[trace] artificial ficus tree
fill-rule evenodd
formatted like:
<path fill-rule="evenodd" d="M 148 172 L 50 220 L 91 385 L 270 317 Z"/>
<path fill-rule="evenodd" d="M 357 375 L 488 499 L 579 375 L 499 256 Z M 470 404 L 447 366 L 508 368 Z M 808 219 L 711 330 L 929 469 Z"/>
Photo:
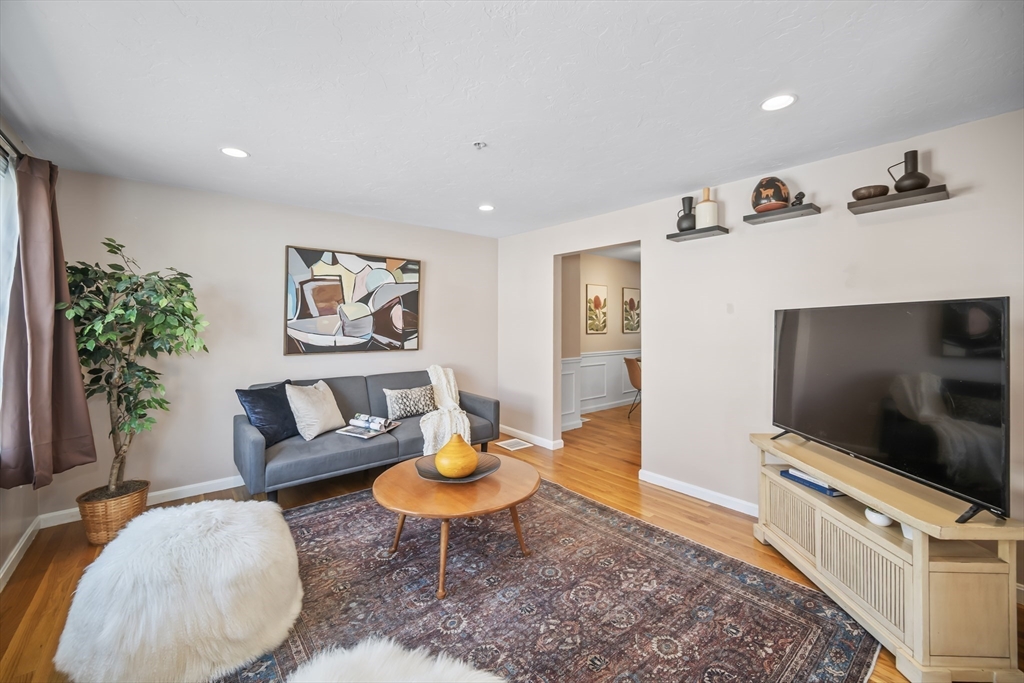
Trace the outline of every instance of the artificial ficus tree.
<path fill-rule="evenodd" d="M 173 268 L 140 274 L 137 262 L 124 254 L 124 246 L 107 237 L 102 243 L 108 252 L 122 261 L 102 266 L 83 262 L 66 265 L 71 297 L 70 304 L 57 304 L 66 317 L 74 322 L 79 356 L 84 371 L 87 398 L 104 393 L 109 409 L 114 456 L 107 489 L 114 496 L 123 483 L 126 457 L 135 435 L 152 428 L 157 420 L 149 414 L 155 410 L 168 410 L 169 402 L 164 398 L 165 388 L 159 381 L 161 373 L 139 362 L 146 357 L 156 358 L 161 354 L 177 355 L 208 350 L 199 333 L 208 324 L 198 312 L 190 275 Z"/>

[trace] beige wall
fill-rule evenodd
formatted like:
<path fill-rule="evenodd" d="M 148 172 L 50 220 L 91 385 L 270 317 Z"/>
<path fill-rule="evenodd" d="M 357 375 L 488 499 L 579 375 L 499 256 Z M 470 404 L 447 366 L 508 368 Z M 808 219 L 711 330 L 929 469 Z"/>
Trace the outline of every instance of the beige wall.
<path fill-rule="evenodd" d="M 665 235 L 673 230 L 679 196 L 595 217 L 499 240 L 500 346 L 498 371 L 503 423 L 550 440 L 561 436 L 555 401 L 560 377 L 550 362 L 562 328 L 550 326 L 553 284 L 552 255 L 641 240 L 645 370 L 642 466 L 645 470 L 750 503 L 757 501 L 757 456 L 747 434 L 771 431 L 774 309 L 981 296 L 1010 296 L 1012 513 L 1024 519 L 1024 204 L 1020 199 L 1024 180 L 1024 110 L 790 169 L 765 168 L 760 175 L 715 188 L 722 224 L 733 230 L 730 235 L 681 243 L 667 241 Z M 846 208 L 853 187 L 889 181 L 885 169 L 910 149 L 922 150 L 923 171 L 950 188 L 952 200 L 854 217 Z M 743 224 L 742 216 L 750 212 L 749 193 L 760 176 L 777 174 L 824 209 L 822 215 L 759 226 Z"/>
<path fill-rule="evenodd" d="M 193 275 L 200 310 L 210 322 L 205 338 L 211 353 L 159 361 L 156 366 L 163 374 L 172 410 L 159 415 L 155 429 L 138 437 L 128 458 L 127 476 L 151 480 L 154 491 L 238 475 L 232 459 L 231 417 L 242 412 L 233 391 L 256 382 L 424 369 L 435 362 L 455 369 L 460 388 L 493 396 L 496 392 L 497 334 L 496 239 L 266 203 L 224 195 L 135 182 L 82 173 L 61 172 L 57 196 L 67 259 L 107 262 L 99 241 L 108 235 L 125 244 L 146 271 L 172 265 Z M 423 260 L 422 350 L 285 357 L 282 352 L 285 250 L 287 244 L 387 255 L 393 253 Z M 103 401 L 96 397 L 90 402 L 100 462 L 57 475 L 52 485 L 40 490 L 40 512 L 73 508 L 76 495 L 105 481 L 112 457 Z"/>
<path fill-rule="evenodd" d="M 580 268 L 581 258 L 579 254 L 561 257 L 561 308 L 560 312 L 561 326 L 561 358 L 579 358 L 581 351 L 581 337 L 580 324 L 581 316 L 585 316 L 583 302 L 583 297 L 580 293 Z"/>
<path fill-rule="evenodd" d="M 622 350 L 641 349 L 641 334 L 623 334 L 622 329 L 622 287 L 640 288 L 641 270 L 641 263 L 589 254 L 580 254 L 580 287 L 577 294 L 580 305 L 579 321 L 577 328 L 581 336 L 580 343 L 580 353 Z M 608 297 L 607 334 L 586 334 L 586 309 L 583 303 L 586 299 L 586 284 L 607 285 Z M 645 320 L 641 316 L 641 330 Z"/>

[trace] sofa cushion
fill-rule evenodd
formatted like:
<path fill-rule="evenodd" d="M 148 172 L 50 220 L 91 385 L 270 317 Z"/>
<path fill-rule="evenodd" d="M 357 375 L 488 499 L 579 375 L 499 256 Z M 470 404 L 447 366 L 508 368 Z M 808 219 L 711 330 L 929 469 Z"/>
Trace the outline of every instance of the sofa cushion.
<path fill-rule="evenodd" d="M 431 385 L 429 374 L 424 370 L 422 371 L 405 372 L 371 375 L 365 378 L 366 388 L 369 398 L 369 411 L 372 415 L 384 417 L 388 415 L 387 404 L 383 389 L 405 389 Z"/>
<path fill-rule="evenodd" d="M 350 417 L 357 413 L 371 413 L 367 392 L 366 378 L 362 376 L 328 378 L 322 379 L 333 392 L 342 415 Z M 308 380 L 293 380 L 292 384 L 303 386 L 311 386 L 317 383 L 321 379 L 310 379 Z M 270 384 L 256 384 L 249 388 L 253 389 L 270 386 Z M 381 417 L 387 414 L 382 412 Z"/>
<path fill-rule="evenodd" d="M 339 474 L 397 461 L 399 457 L 399 442 L 390 434 L 384 434 L 365 440 L 332 432 L 327 432 L 307 442 L 300 436 L 294 436 L 266 449 L 266 486 L 268 490 L 284 486 L 289 486 L 333 474 Z"/>
<path fill-rule="evenodd" d="M 399 426 L 390 431 L 388 435 L 394 436 L 399 442 L 399 456 L 403 458 L 414 455 L 423 454 L 423 437 L 419 422 L 421 416 L 414 416 L 405 419 Z M 493 438 L 493 429 L 490 421 L 467 412 L 470 423 L 471 443 L 477 443 Z"/>
<path fill-rule="evenodd" d="M 263 436 L 267 446 L 272 445 L 299 433 L 287 396 L 285 386 L 289 381 L 249 390 L 236 389 L 236 393 L 249 421 Z"/>
<path fill-rule="evenodd" d="M 311 386 L 286 385 L 288 401 L 293 413 L 299 434 L 308 441 L 323 433 L 344 427 L 346 423 L 332 391 L 325 382 L 321 381 Z"/>
<path fill-rule="evenodd" d="M 388 409 L 387 417 L 392 420 L 400 420 L 408 417 L 420 415 L 436 410 L 434 399 L 434 388 L 429 386 L 406 389 L 394 389 L 384 388 L 383 391 L 385 395 Z"/>

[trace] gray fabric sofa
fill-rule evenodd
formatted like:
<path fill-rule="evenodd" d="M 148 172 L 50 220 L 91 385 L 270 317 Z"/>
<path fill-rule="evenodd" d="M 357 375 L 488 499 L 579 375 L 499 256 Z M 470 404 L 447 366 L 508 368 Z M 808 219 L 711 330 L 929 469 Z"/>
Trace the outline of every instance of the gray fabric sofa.
<path fill-rule="evenodd" d="M 387 433 L 365 440 L 328 431 L 307 442 L 300 436 L 293 436 L 267 448 L 262 434 L 242 414 L 234 416 L 234 460 L 250 494 L 267 493 L 268 500 L 276 500 L 279 489 L 398 462 L 423 454 L 423 439 L 418 416 L 401 419 L 400 426 Z M 330 388 L 346 421 L 358 412 L 387 417 L 387 405 L 383 389 L 403 389 L 430 385 L 429 374 L 425 371 L 323 379 Z M 460 404 L 470 420 L 472 441 L 486 451 L 488 442 L 499 437 L 499 401 L 460 390 Z M 292 381 L 299 385 L 313 385 L 318 379 Z M 271 384 L 257 384 L 249 388 L 257 389 Z"/>

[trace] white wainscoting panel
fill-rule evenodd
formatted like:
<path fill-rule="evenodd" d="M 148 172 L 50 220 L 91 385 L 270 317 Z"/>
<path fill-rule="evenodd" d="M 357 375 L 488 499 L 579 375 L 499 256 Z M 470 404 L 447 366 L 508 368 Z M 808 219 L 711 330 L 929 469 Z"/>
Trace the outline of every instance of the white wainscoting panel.
<path fill-rule="evenodd" d="M 602 360 L 588 362 L 584 359 L 585 364 L 581 364 L 580 371 L 582 379 L 581 402 L 592 401 L 605 398 L 607 394 L 607 363 Z"/>
<path fill-rule="evenodd" d="M 627 357 L 636 357 L 640 355 L 640 349 L 583 353 L 579 370 L 582 380 L 580 395 L 580 415 L 632 403 L 635 393 L 628 379 L 628 373 L 623 359 Z"/>
<path fill-rule="evenodd" d="M 624 393 L 628 393 L 632 396 L 635 391 L 629 379 L 628 370 L 623 362 L 623 367 L 621 373 L 621 391 Z"/>
<path fill-rule="evenodd" d="M 582 426 L 580 411 L 581 384 L 582 380 L 580 369 L 581 358 L 563 358 L 562 362 L 561 375 L 561 417 L 562 431 L 565 431 L 578 428 Z"/>

